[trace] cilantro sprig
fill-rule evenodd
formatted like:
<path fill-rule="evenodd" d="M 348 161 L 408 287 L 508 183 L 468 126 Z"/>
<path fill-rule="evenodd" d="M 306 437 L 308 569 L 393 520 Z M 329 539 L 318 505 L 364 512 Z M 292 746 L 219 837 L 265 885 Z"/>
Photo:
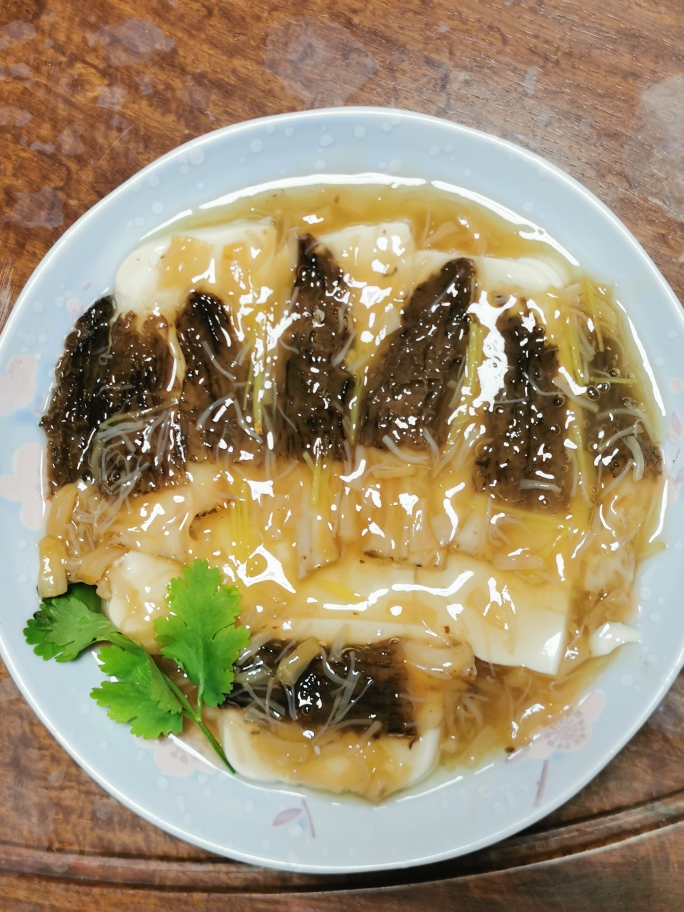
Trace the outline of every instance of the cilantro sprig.
<path fill-rule="evenodd" d="M 66 595 L 44 600 L 24 631 L 27 642 L 34 647 L 34 652 L 46 660 L 70 661 L 96 643 L 108 643 L 98 653 L 102 672 L 113 679 L 92 690 L 91 696 L 115 721 L 129 724 L 133 734 L 149 739 L 182 731 L 184 716 L 196 724 L 230 771 L 234 771 L 221 746 L 203 720 L 203 706 L 219 706 L 232 689 L 234 677 L 233 667 L 240 652 L 248 644 L 249 634 L 245 628 L 234 626 L 240 610 L 240 596 L 237 588 L 221 586 L 221 572 L 204 561 L 197 560 L 169 583 L 166 599 L 171 614 L 155 621 L 156 640 L 164 656 L 174 661 L 198 689 L 194 706 L 171 678 L 161 670 L 145 649 L 118 631 L 101 611 L 101 602 L 93 587 L 82 584 L 71 585 Z"/>
<path fill-rule="evenodd" d="M 24 632 L 27 642 L 34 647 L 34 652 L 45 659 L 54 658 L 60 662 L 73 660 L 85 649 L 97 642 L 107 641 L 113 643 L 132 642 L 118 632 L 100 610 L 100 600 L 93 587 L 79 583 L 70 587 L 66 595 L 44 600 L 40 608 L 28 622 Z"/>

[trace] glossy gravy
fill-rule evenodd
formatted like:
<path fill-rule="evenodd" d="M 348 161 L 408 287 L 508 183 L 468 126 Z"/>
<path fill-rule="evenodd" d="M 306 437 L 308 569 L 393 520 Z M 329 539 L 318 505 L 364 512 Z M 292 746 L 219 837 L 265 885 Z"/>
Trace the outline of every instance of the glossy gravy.
<path fill-rule="evenodd" d="M 619 645 L 637 640 L 633 583 L 638 566 L 655 549 L 664 499 L 656 394 L 612 289 L 592 281 L 540 228 L 450 188 L 350 182 L 284 188 L 213 205 L 144 242 L 120 267 L 113 300 L 98 303 L 80 320 L 57 370 L 58 384 L 45 419 L 52 497 L 42 555 L 41 595 L 55 595 L 77 579 L 97 586 L 113 624 L 154 652 L 154 619 L 166 611 L 165 586 L 194 558 L 206 559 L 243 592 L 241 622 L 251 630 L 252 642 L 239 661 L 234 692 L 208 719 L 237 770 L 249 778 L 298 782 L 378 800 L 425 777 L 437 763 L 477 765 L 494 751 L 514 752 L 570 708 Z"/>

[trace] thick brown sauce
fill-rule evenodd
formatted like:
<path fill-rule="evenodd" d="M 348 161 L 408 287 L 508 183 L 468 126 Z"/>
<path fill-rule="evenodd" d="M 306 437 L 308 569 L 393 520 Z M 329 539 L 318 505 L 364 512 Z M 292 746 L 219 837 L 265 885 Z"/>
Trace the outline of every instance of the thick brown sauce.
<path fill-rule="evenodd" d="M 110 302 L 99 302 L 80 319 L 57 370 L 58 386 L 45 419 L 52 487 L 58 494 L 43 550 L 64 564 L 69 579 L 101 580 L 103 594 L 114 591 L 107 569 L 128 547 L 183 563 L 197 556 L 222 566 L 228 582 L 257 577 L 264 571 L 259 549 L 282 556 L 281 543 L 302 550 L 303 525 L 289 518 L 301 507 L 316 547 L 301 556 L 294 600 L 257 587 L 244 589 L 242 620 L 264 643 L 241 664 L 241 680 L 226 706 L 245 709 L 250 722 L 299 747 L 303 780 L 321 784 L 311 736 L 339 722 L 412 743 L 428 702 L 440 703 L 443 762 L 476 765 L 493 750 L 514 751 L 568 708 L 608 660 L 591 657 L 590 637 L 603 623 L 629 621 L 634 609 L 631 581 L 638 562 L 649 552 L 659 504 L 661 464 L 655 410 L 638 356 L 609 291 L 568 267 L 567 288 L 539 292 L 534 306 L 548 318 L 536 318 L 524 294 L 482 297 L 475 256 L 549 256 L 549 247 L 475 204 L 425 189 L 327 187 L 263 194 L 173 227 L 179 235 L 230 219 L 271 217 L 281 246 L 296 232 L 296 265 L 287 289 L 266 310 L 244 305 L 229 276 L 211 287 L 199 281 L 175 316 L 113 317 Z M 278 663 L 301 643 L 283 638 L 284 623 L 306 624 L 320 578 L 342 607 L 364 590 L 353 576 L 334 577 L 334 567 L 374 565 L 390 580 L 403 568 L 442 568 L 452 553 L 466 556 L 532 592 L 552 582 L 568 598 L 567 643 L 555 676 L 462 655 L 457 672 L 425 672 L 423 655 L 412 656 L 409 630 L 432 625 L 448 649 L 459 648 L 460 627 L 418 599 L 391 608 L 406 626 L 398 638 L 333 647 L 319 632 L 323 654 L 310 659 L 292 686 L 277 680 Z M 397 319 L 375 350 L 364 349 L 363 310 L 350 304 L 347 265 L 326 246 L 325 237 L 352 224 L 407 220 L 419 249 L 454 254 L 396 300 Z M 211 508 L 178 517 L 183 530 L 174 551 L 139 519 L 155 513 L 141 495 L 193 489 L 199 463 L 224 468 Z M 600 576 L 602 555 L 613 540 L 601 530 L 599 512 L 609 505 L 623 517 L 628 563 Z M 173 289 L 187 257 L 200 275 L 207 255 L 200 241 L 175 239 L 165 256 L 160 284 Z M 280 313 L 291 319 L 275 354 L 257 361 L 260 326 Z M 481 586 L 468 595 L 468 611 L 482 611 L 500 632 L 511 626 L 510 608 L 493 608 Z M 493 334 L 502 341 L 504 356 L 496 398 L 487 400 L 485 378 Z M 185 361 L 182 376 L 172 367 L 168 337 L 172 328 Z M 118 498 L 115 525 L 87 519 Z M 442 541 L 448 509 L 458 512 L 458 534 Z M 385 792 L 354 780 L 344 786 L 376 798 Z M 341 680 L 354 714 L 340 717 Z M 487 337 L 483 313 L 501 306 Z M 119 420 L 132 414 L 138 423 L 131 431 Z M 351 624 L 371 616 L 347 610 Z M 406 526 L 407 502 L 415 512 Z"/>

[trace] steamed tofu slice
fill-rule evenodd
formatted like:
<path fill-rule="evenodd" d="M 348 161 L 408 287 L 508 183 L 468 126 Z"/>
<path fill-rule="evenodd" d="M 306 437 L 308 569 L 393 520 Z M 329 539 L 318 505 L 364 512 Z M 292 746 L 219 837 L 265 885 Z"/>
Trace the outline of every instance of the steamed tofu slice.
<path fill-rule="evenodd" d="M 286 623 L 304 620 L 311 622 L 332 620 L 337 628 L 347 625 L 351 642 L 363 642 L 354 636 L 354 622 L 367 621 L 374 625 L 385 623 L 414 624 L 420 627 L 420 618 L 409 613 L 414 601 L 410 592 L 415 580 L 415 568 L 411 565 L 389 562 L 348 552 L 333 564 L 316 571 L 300 582 L 296 596 L 288 607 Z M 404 594 L 398 598 L 392 584 L 404 586 Z"/>
<path fill-rule="evenodd" d="M 389 577 L 410 586 L 415 578 L 415 569 L 411 566 L 394 565 L 389 562 L 347 554 L 330 566 L 316 570 L 287 591 L 281 584 L 272 598 L 273 582 L 267 580 L 251 587 L 243 593 L 243 604 L 259 606 L 258 613 L 252 609 L 249 616 L 253 632 L 270 631 L 274 639 L 302 641 L 312 636 L 329 645 L 341 638 L 345 644 L 366 644 L 396 637 L 424 638 L 428 636 L 418 615 L 411 616 L 409 609 L 413 602 L 412 596 L 404 594 L 400 602 L 388 583 Z"/>
<path fill-rule="evenodd" d="M 210 462 L 191 464 L 187 473 L 188 483 L 129 498 L 119 512 L 110 529 L 111 543 L 129 549 L 185 563 L 192 559 L 197 544 L 190 535 L 190 526 L 195 516 L 213 511 L 226 505 L 232 496 L 228 474 Z"/>
<path fill-rule="evenodd" d="M 269 355 L 277 346 L 280 326 L 290 297 L 297 257 L 296 240 L 293 236 L 282 244 L 275 224 L 271 219 L 253 220 L 244 219 L 223 226 L 182 230 L 177 234 L 144 243 L 128 256 L 118 271 L 115 284 L 115 296 L 118 313 L 136 312 L 141 320 L 152 314 L 164 315 L 170 325 L 170 345 L 176 349 L 174 321 L 189 292 L 195 290 L 217 295 L 231 314 L 238 341 L 251 348 L 252 372 L 261 388 L 270 380 Z M 181 379 L 184 373 L 182 359 L 177 352 L 178 374 Z"/>
<path fill-rule="evenodd" d="M 545 291 L 552 288 L 560 289 L 570 283 L 570 274 L 567 264 L 559 257 L 529 257 L 509 258 L 489 256 L 470 257 L 476 265 L 478 287 L 482 290 L 494 294 L 516 293 L 531 294 Z M 455 251 L 419 250 L 416 255 L 416 284 L 419 284 L 450 260 L 465 255 Z"/>
<path fill-rule="evenodd" d="M 350 290 L 351 311 L 355 335 L 346 362 L 351 371 L 356 372 L 367 363 L 384 338 L 400 327 L 402 312 L 414 289 L 442 268 L 446 263 L 463 254 L 427 249 L 418 249 L 409 223 L 400 220 L 369 225 L 355 225 L 323 236 L 319 239 L 331 252 L 342 269 L 346 283 Z"/>
<path fill-rule="evenodd" d="M 169 324 L 169 343 L 174 355 L 178 381 L 183 382 L 185 363 L 176 338 L 175 319 L 192 290 L 218 296 L 228 311 L 244 358 L 249 350 L 250 370 L 247 391 L 251 394 L 255 430 L 261 434 L 263 407 L 272 397 L 275 354 L 290 299 L 297 259 L 296 237 L 292 236 L 283 243 L 272 218 L 258 220 L 239 220 L 224 226 L 179 230 L 178 234 L 144 243 L 129 255 L 119 269 L 115 284 L 115 297 L 119 314 L 134 312 L 140 321 L 153 314 L 163 316 Z"/>
<path fill-rule="evenodd" d="M 126 554 L 111 566 L 98 586 L 98 593 L 107 600 L 105 611 L 114 626 L 128 637 L 146 648 L 149 652 L 158 653 L 159 647 L 155 640 L 154 620 L 167 616 L 169 611 L 165 598 L 169 582 L 182 574 L 182 563 L 132 551 Z"/>
<path fill-rule="evenodd" d="M 366 307 L 372 306 L 369 298 L 380 296 L 385 299 L 393 293 L 401 298 L 406 289 L 404 274 L 412 268 L 416 247 L 410 224 L 406 220 L 365 225 L 355 225 L 321 236 L 319 241 L 328 248 L 343 271 L 347 284 L 359 291 L 358 297 Z"/>
<path fill-rule="evenodd" d="M 237 337 L 240 342 L 265 350 L 257 353 L 263 356 L 264 352 L 275 348 L 279 337 L 279 327 L 286 312 L 291 296 L 298 256 L 297 238 L 292 233 L 285 241 L 281 241 L 277 227 L 271 219 L 265 219 L 258 222 L 245 220 L 234 223 L 227 228 L 200 229 L 191 233 L 193 243 L 206 245 L 204 264 L 206 270 L 193 281 L 196 289 L 218 295 L 232 316 Z M 165 282 L 175 281 L 171 267 Z M 207 260 L 207 248 L 212 250 Z"/>
<path fill-rule="evenodd" d="M 352 514 L 356 521 L 356 540 L 361 540 L 363 551 L 369 555 L 404 562 L 408 561 L 419 566 L 437 565 L 442 556 L 439 542 L 430 523 L 430 511 L 427 487 L 423 478 L 417 484 L 411 477 L 401 476 L 395 478 L 381 477 L 377 479 L 369 479 L 357 496 L 356 510 Z M 345 504 L 346 513 L 350 512 L 349 505 Z"/>
<path fill-rule="evenodd" d="M 443 569 L 423 569 L 371 558 L 346 555 L 333 565 L 315 572 L 303 582 L 282 616 L 272 620 L 274 636 L 302 639 L 313 635 L 330 644 L 339 636 L 347 643 L 368 643 L 395 636 L 432 643 L 437 647 L 455 640 L 468 642 L 478 658 L 496 664 L 524 667 L 547 674 L 555 674 L 564 652 L 569 606 L 569 588 L 547 584 L 528 585 L 513 572 L 495 569 L 489 563 L 458 553 L 449 553 Z"/>
<path fill-rule="evenodd" d="M 409 222 L 399 220 L 368 225 L 355 225 L 323 236 L 319 239 L 331 252 L 343 270 L 345 281 L 351 292 L 351 308 L 355 337 L 347 359 L 348 365 L 353 372 L 366 363 L 382 340 L 400 326 L 402 311 L 413 290 L 439 270 L 449 261 L 463 255 L 459 253 L 417 248 Z"/>
<path fill-rule="evenodd" d="M 591 656 L 603 656 L 607 655 L 624 644 L 641 642 L 641 634 L 636 628 L 620 622 L 607 622 L 591 634 L 590 641 Z"/>
<path fill-rule="evenodd" d="M 559 258 L 526 257 L 514 258 L 505 258 L 486 256 L 479 256 L 474 258 L 476 264 L 478 283 L 483 290 L 494 293 L 520 292 L 526 294 L 545 291 L 550 288 L 561 288 L 568 284 L 570 280 L 567 264 Z"/>
<path fill-rule="evenodd" d="M 413 287 L 414 279 L 416 247 L 410 224 L 404 221 L 352 226 L 320 237 L 319 241 L 328 248 L 343 271 L 345 282 L 350 290 L 351 313 L 354 331 L 354 337 L 346 362 L 352 371 L 358 370 L 371 358 L 374 351 L 384 338 L 400 326 L 402 309 Z"/>
<path fill-rule="evenodd" d="M 240 220 L 226 226 L 183 231 L 177 235 L 162 237 L 141 244 L 121 264 L 115 280 L 114 295 L 119 313 L 135 312 L 143 318 L 153 313 L 159 313 L 172 320 L 187 291 L 204 282 L 215 284 L 220 270 L 225 250 L 241 246 L 246 247 L 245 265 L 249 267 L 250 259 L 254 262 L 262 251 L 271 251 L 276 242 L 276 229 L 270 218 L 259 221 Z M 244 288 L 247 293 L 252 289 Z"/>
<path fill-rule="evenodd" d="M 285 738 L 245 721 L 240 710 L 227 709 L 220 712 L 218 719 L 222 745 L 228 758 L 238 773 L 251 780 L 265 782 L 281 781 L 309 785 L 338 793 L 349 791 L 375 801 L 422 780 L 434 770 L 439 760 L 440 726 L 429 728 L 415 740 L 386 736 L 369 739 L 363 730 L 343 730 L 321 747 L 314 740 L 308 741 L 292 728 L 292 738 Z"/>
<path fill-rule="evenodd" d="M 443 569 L 418 569 L 413 590 L 416 600 L 437 613 L 443 625 L 448 628 L 452 637 L 469 642 L 476 656 L 489 663 L 524 667 L 541 673 L 554 675 L 564 654 L 570 602 L 569 587 L 549 584 L 526 584 L 514 572 L 496 570 L 489 564 L 465 555 L 450 553 Z"/>
<path fill-rule="evenodd" d="M 131 499 L 119 513 L 115 521 L 110 528 L 112 542 L 117 545 L 140 552 L 184 562 L 188 549 L 188 529 L 194 514 L 191 489 L 188 485 L 149 493 Z"/>
<path fill-rule="evenodd" d="M 124 314 L 132 311 L 144 318 L 154 312 L 155 301 L 160 289 L 160 260 L 170 246 L 171 238 L 166 237 L 154 240 L 141 244 L 123 261 L 117 273 L 114 290 L 117 312 Z M 173 300 L 163 301 L 163 309 L 176 306 Z"/>

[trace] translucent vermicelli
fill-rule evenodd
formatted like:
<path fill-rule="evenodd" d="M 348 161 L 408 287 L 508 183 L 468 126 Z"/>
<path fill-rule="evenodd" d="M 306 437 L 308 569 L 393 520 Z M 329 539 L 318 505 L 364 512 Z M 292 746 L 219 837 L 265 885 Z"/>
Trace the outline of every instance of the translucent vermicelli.
<path fill-rule="evenodd" d="M 225 704 L 205 714 L 236 770 L 252 780 L 297 782 L 377 800 L 426 777 L 439 763 L 475 765 L 494 752 L 513 752 L 565 713 L 615 648 L 636 640 L 634 579 L 639 565 L 655 548 L 664 490 L 657 397 L 632 330 L 610 288 L 595 282 L 546 238 L 462 198 L 435 190 L 351 183 L 254 195 L 174 225 L 133 252 L 119 269 L 113 296 L 94 302 L 68 336 L 46 417 L 50 510 L 41 553 L 64 571 L 40 576 L 41 595 L 56 595 L 75 580 L 95 585 L 114 626 L 155 653 L 154 620 L 168 612 L 166 585 L 194 558 L 206 560 L 242 591 L 241 623 L 252 633 Z"/>

